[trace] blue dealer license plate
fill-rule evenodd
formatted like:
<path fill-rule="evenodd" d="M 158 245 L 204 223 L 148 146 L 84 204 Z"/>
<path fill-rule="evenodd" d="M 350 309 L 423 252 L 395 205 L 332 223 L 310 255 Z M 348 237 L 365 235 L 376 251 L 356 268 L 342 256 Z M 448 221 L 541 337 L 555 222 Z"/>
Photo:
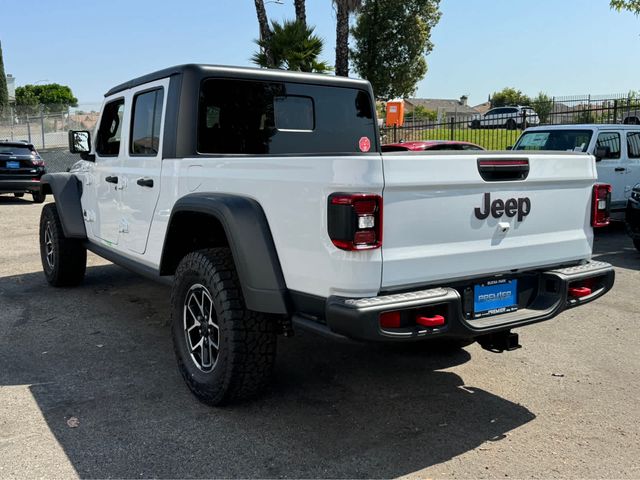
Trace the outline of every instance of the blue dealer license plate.
<path fill-rule="evenodd" d="M 505 313 L 512 312 L 517 310 L 517 280 L 511 280 L 502 279 L 498 280 L 494 280 L 474 286 L 474 318 L 478 318 Z"/>
<path fill-rule="evenodd" d="M 16 169 L 20 168 L 20 162 L 18 161 L 7 161 L 6 164 L 6 168 L 9 169 Z"/>

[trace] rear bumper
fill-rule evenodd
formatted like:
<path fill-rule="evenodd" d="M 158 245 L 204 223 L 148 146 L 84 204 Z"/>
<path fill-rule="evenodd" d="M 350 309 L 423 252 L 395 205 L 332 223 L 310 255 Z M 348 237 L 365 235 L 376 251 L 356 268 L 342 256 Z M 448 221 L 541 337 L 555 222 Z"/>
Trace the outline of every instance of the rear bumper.
<path fill-rule="evenodd" d="M 408 341 L 442 337 L 473 338 L 550 319 L 566 309 L 583 305 L 600 297 L 610 290 L 614 284 L 615 274 L 612 266 L 602 262 L 592 261 L 579 266 L 527 273 L 527 292 L 518 294 L 518 311 L 475 319 L 472 314 L 473 302 L 469 303 L 469 290 L 472 284 L 437 288 L 366 298 L 328 297 L 326 304 L 326 325 L 327 333 L 360 340 L 377 341 Z M 398 311 L 402 312 L 403 324 L 400 328 L 385 329 L 380 326 L 379 319 L 381 313 Z M 442 315 L 447 321 L 443 326 L 428 328 L 416 325 L 414 320 L 417 315 Z M 586 284 L 591 285 L 591 293 L 580 298 L 570 296 L 568 288 Z M 320 325 L 316 325 L 316 330 L 320 330 Z"/>
<path fill-rule="evenodd" d="M 27 180 L 0 180 L 0 193 L 26 193 L 39 192 L 41 189 L 41 185 L 40 180 L 36 181 L 29 179 Z"/>

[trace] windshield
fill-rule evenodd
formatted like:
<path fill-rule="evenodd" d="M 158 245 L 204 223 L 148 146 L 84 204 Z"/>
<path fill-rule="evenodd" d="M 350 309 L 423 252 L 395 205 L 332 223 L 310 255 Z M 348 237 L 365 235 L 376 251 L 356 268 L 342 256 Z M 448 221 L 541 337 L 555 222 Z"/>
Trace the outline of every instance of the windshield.
<path fill-rule="evenodd" d="M 537 131 L 525 132 L 520 138 L 513 150 L 546 150 L 586 152 L 593 134 L 592 130 L 557 130 L 541 131 Z"/>
<path fill-rule="evenodd" d="M 32 150 L 29 146 L 8 145 L 0 145 L 0 155 L 32 155 Z"/>

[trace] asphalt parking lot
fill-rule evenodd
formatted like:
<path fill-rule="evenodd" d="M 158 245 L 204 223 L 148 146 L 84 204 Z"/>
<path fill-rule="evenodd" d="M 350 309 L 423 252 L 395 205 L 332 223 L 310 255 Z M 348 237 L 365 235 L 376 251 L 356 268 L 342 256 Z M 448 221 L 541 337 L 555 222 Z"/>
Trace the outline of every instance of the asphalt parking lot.
<path fill-rule="evenodd" d="M 501 478 L 546 477 L 587 478 L 640 478 L 640 256 L 619 226 L 597 234 L 595 256 L 616 266 L 617 280 L 613 292 L 593 304 L 564 313 L 557 319 L 520 330 L 522 350 L 494 355 L 473 345 L 450 355 L 353 343 L 336 343 L 306 334 L 281 340 L 274 384 L 262 398 L 233 408 L 213 409 L 200 404 L 185 387 L 175 365 L 168 325 L 168 288 L 149 282 L 91 255 L 85 283 L 76 289 L 48 288 L 40 267 L 37 232 L 41 206 L 0 195 L 0 477 L 247 477 L 356 477 Z"/>

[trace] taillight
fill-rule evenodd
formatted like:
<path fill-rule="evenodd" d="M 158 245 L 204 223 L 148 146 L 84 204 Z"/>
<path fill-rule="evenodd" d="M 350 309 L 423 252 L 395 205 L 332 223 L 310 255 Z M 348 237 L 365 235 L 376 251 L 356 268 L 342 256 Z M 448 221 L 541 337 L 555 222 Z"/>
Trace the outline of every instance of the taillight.
<path fill-rule="evenodd" d="M 382 197 L 376 194 L 356 193 L 333 193 L 328 200 L 328 233 L 334 245 L 343 250 L 354 251 L 380 248 L 382 244 Z"/>
<path fill-rule="evenodd" d="M 593 186 L 592 205 L 592 210 L 591 225 L 594 227 L 603 227 L 609 225 L 610 221 L 610 213 L 611 193 L 612 187 L 608 184 L 597 184 Z"/>
<path fill-rule="evenodd" d="M 43 159 L 38 155 L 33 155 L 31 160 L 33 165 L 42 167 L 45 166 L 45 163 Z"/>

